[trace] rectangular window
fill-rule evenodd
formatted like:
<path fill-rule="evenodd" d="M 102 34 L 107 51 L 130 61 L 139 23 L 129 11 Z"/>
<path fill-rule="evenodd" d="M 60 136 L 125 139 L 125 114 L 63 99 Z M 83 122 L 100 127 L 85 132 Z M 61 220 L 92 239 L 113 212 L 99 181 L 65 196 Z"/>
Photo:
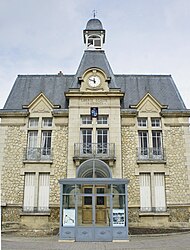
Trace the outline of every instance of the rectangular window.
<path fill-rule="evenodd" d="M 49 186 L 50 178 L 50 174 L 48 173 L 39 173 L 39 175 L 35 173 L 25 173 L 25 178 L 24 197 L 24 204 L 23 211 L 26 212 L 36 212 L 49 211 L 49 190 L 50 190 Z"/>
<path fill-rule="evenodd" d="M 92 120 L 91 116 L 83 116 L 81 117 L 82 123 L 83 124 L 92 124 Z"/>
<path fill-rule="evenodd" d="M 38 131 L 29 131 L 28 134 L 28 147 L 31 148 L 36 148 L 37 146 Z"/>
<path fill-rule="evenodd" d="M 97 129 L 97 153 L 102 154 L 107 154 L 108 148 L 108 130 L 106 129 Z"/>
<path fill-rule="evenodd" d="M 28 140 L 28 142 L 26 152 L 26 160 L 38 161 L 45 160 L 50 160 L 50 158 L 52 154 L 51 146 L 52 130 L 48 129 L 52 127 L 52 118 L 44 117 L 46 118 L 29 118 Z"/>
<path fill-rule="evenodd" d="M 138 118 L 138 126 L 143 127 L 147 127 L 147 118 Z"/>
<path fill-rule="evenodd" d="M 91 154 L 92 152 L 92 129 L 82 129 L 82 153 L 85 154 Z"/>
<path fill-rule="evenodd" d="M 161 131 L 152 131 L 152 140 L 153 152 L 153 156 L 161 156 L 162 154 L 162 135 Z"/>
<path fill-rule="evenodd" d="M 151 211 L 151 206 L 152 208 L 151 201 L 151 182 L 150 173 L 144 173 L 140 174 L 140 201 L 141 211 Z"/>
<path fill-rule="evenodd" d="M 52 125 L 52 118 L 42 118 L 42 127 L 51 127 Z"/>
<path fill-rule="evenodd" d="M 164 175 L 164 173 L 155 173 L 151 175 L 150 173 L 141 173 L 140 176 L 140 199 L 141 211 L 144 212 L 162 212 L 166 211 L 165 186 Z"/>
<path fill-rule="evenodd" d="M 42 131 L 42 139 L 41 144 L 42 154 L 43 156 L 47 156 L 51 155 L 51 136 L 52 132 L 50 131 Z"/>
<path fill-rule="evenodd" d="M 47 211 L 49 208 L 49 182 L 50 177 L 49 173 L 40 173 L 39 176 L 39 191 L 38 206 L 38 210 L 41 211 Z"/>
<path fill-rule="evenodd" d="M 99 116 L 97 120 L 97 124 L 108 124 L 108 116 L 102 116 L 104 115 L 100 116 Z"/>
<path fill-rule="evenodd" d="M 154 127 L 161 127 L 161 123 L 160 118 L 151 118 L 151 126 Z"/>
<path fill-rule="evenodd" d="M 38 127 L 38 125 L 39 119 L 37 118 L 30 118 L 29 121 L 29 128 L 30 128 L 33 127 L 31 128 Z"/>
<path fill-rule="evenodd" d="M 29 131 L 28 134 L 28 142 L 27 155 L 27 159 L 30 160 L 34 160 L 38 158 L 37 139 L 38 141 L 38 131 Z"/>
<path fill-rule="evenodd" d="M 35 178 L 35 173 L 26 173 L 25 175 L 25 179 L 24 196 L 24 206 L 23 210 L 26 211 L 34 211 L 35 203 L 35 182 L 34 184 Z"/>
<path fill-rule="evenodd" d="M 138 156 L 143 157 L 148 157 L 148 149 L 149 151 L 148 144 L 148 131 L 140 131 L 138 132 L 139 136 L 139 153 L 140 155 Z"/>

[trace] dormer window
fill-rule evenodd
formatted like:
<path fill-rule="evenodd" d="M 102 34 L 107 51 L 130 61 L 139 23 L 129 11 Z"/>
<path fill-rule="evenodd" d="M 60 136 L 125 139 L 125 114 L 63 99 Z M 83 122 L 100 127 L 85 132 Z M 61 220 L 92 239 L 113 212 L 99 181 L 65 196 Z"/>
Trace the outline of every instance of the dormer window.
<path fill-rule="evenodd" d="M 97 35 L 91 35 L 88 37 L 88 41 L 87 46 L 90 50 L 91 48 L 94 49 L 92 48 L 97 49 L 101 49 L 102 46 L 101 37 Z"/>

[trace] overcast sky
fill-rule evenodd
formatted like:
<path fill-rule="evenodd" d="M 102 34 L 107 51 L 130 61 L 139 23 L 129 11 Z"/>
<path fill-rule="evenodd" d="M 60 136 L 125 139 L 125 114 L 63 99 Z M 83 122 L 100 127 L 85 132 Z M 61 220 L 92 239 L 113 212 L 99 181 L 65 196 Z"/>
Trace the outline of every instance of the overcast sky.
<path fill-rule="evenodd" d="M 61 70 L 65 74 L 75 74 L 82 56 L 84 48 L 82 33 L 86 26 L 87 21 L 92 17 L 93 10 L 97 9 L 97 17 L 101 20 L 106 32 L 106 36 L 105 51 L 114 73 L 131 74 L 171 74 L 186 105 L 190 110 L 190 0 L 75 0 L 0 0 L 0 108 L 2 108 L 7 98 L 15 80 L 18 74 L 56 74 Z"/>

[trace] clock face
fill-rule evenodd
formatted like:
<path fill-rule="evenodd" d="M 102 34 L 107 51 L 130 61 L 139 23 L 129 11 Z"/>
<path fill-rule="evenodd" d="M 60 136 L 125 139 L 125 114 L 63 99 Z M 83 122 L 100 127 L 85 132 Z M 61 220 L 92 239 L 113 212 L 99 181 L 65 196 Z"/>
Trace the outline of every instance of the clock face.
<path fill-rule="evenodd" d="M 100 85 L 101 81 L 100 82 L 100 77 L 99 76 L 95 76 L 93 75 L 88 78 L 88 82 L 91 87 L 96 87 Z"/>

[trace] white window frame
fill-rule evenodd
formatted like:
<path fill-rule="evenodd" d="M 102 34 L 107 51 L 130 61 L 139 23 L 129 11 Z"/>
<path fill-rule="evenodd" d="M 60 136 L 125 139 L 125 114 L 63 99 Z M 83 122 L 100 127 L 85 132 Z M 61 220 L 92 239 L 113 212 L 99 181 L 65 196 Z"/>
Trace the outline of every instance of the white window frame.
<path fill-rule="evenodd" d="M 33 172 L 31 173 L 25 173 L 24 195 L 24 199 L 23 210 L 27 212 L 32 212 L 34 210 L 35 204 L 35 173 Z"/>
<path fill-rule="evenodd" d="M 39 118 L 29 118 L 29 120 L 28 124 L 29 128 L 37 128 L 39 123 Z"/>
<path fill-rule="evenodd" d="M 100 154 L 107 154 L 109 149 L 108 146 L 108 129 L 106 128 L 97 128 L 96 131 L 96 135 L 97 149 L 97 153 Z"/>
<path fill-rule="evenodd" d="M 47 117 L 49 118 L 45 117 L 43 117 L 42 120 L 42 125 L 43 129 L 45 127 L 52 127 L 52 118 Z"/>
<path fill-rule="evenodd" d="M 158 160 L 164 159 L 163 140 L 161 124 L 161 118 L 147 117 L 148 118 L 142 117 L 144 118 L 139 117 L 138 119 L 137 117 L 138 137 L 139 144 L 138 149 L 138 155 L 139 159 L 154 159 L 152 160 L 160 159 Z M 142 135 L 146 133 L 146 136 Z"/>
<path fill-rule="evenodd" d="M 151 118 L 151 126 L 154 127 L 161 127 L 161 119 L 159 118 Z"/>
<path fill-rule="evenodd" d="M 97 124 L 108 124 L 108 116 L 106 115 L 99 115 L 97 119 Z"/>
<path fill-rule="evenodd" d="M 140 130 L 139 132 L 138 130 L 139 146 L 139 157 L 144 159 L 145 158 L 149 158 L 149 142 L 148 131 L 146 130 Z"/>
<path fill-rule="evenodd" d="M 83 125 L 86 124 L 84 125 L 88 124 L 92 124 L 92 119 L 90 115 L 82 115 L 81 118 L 81 122 Z"/>
<path fill-rule="evenodd" d="M 29 160 L 38 160 L 36 161 L 45 160 L 51 160 L 52 150 L 52 136 L 53 122 L 52 117 L 31 117 L 33 118 L 29 118 L 28 127 L 28 137 L 27 150 L 26 159 Z M 32 140 L 32 135 L 35 138 L 33 139 Z M 47 136 L 45 135 L 48 134 Z"/>
<path fill-rule="evenodd" d="M 37 212 L 35 213 L 42 212 L 49 212 L 49 202 L 50 182 L 50 173 L 42 172 L 26 172 L 25 174 L 24 195 L 23 212 Z"/>
<path fill-rule="evenodd" d="M 81 149 L 81 153 L 84 154 L 92 154 L 92 139 L 93 141 L 92 136 L 93 136 L 92 129 L 93 128 L 84 128 L 82 129 L 81 130 L 81 141 L 82 147 L 80 147 Z"/>
<path fill-rule="evenodd" d="M 140 118 L 136 119 L 138 120 L 138 126 L 141 127 L 147 127 L 147 118 Z"/>
<path fill-rule="evenodd" d="M 146 173 L 148 172 L 144 173 L 140 173 L 139 180 L 140 178 L 140 208 L 141 212 L 166 212 L 166 205 L 165 186 L 165 174 L 163 173 L 152 172 Z"/>

